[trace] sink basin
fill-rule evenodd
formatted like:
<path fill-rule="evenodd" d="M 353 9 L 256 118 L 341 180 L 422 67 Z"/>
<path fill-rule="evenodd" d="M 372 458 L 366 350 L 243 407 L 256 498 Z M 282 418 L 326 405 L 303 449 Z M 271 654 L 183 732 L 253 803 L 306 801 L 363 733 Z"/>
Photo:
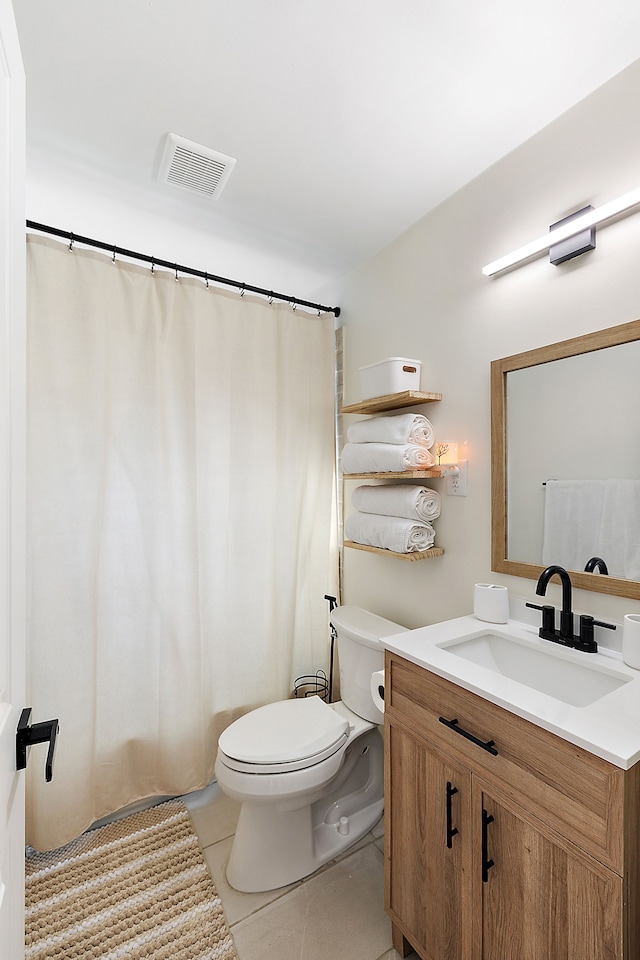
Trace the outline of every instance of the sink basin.
<path fill-rule="evenodd" d="M 561 648 L 555 649 L 552 642 L 542 641 L 549 644 L 548 650 L 504 634 L 492 632 L 484 632 L 438 644 L 441 649 L 572 706 L 583 707 L 588 706 L 630 681 L 630 677 L 597 663 L 587 664 L 578 659 L 579 656 Z"/>

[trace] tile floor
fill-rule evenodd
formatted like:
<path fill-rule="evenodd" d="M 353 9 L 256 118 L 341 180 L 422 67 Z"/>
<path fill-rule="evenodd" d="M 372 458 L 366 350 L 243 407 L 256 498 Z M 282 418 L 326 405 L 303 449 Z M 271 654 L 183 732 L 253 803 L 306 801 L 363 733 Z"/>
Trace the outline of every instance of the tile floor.
<path fill-rule="evenodd" d="M 215 783 L 201 791 L 184 797 L 233 935 L 239 960 L 352 960 L 399 960 L 399 954 L 392 948 L 390 923 L 383 909 L 383 824 L 382 820 L 352 848 L 310 877 L 284 888 L 260 894 L 243 894 L 232 889 L 226 882 L 225 869 L 233 840 L 239 805 L 224 795 Z M 411 960 L 419 960 L 415 954 L 410 954 Z"/>

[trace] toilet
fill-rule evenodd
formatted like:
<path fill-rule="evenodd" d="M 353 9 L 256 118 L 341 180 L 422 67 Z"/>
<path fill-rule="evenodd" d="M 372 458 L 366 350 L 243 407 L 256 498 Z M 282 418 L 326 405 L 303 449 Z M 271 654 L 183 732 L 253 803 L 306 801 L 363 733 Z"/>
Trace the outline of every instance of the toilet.
<path fill-rule="evenodd" d="M 385 666 L 382 639 L 407 629 L 355 606 L 347 605 L 333 609 L 330 618 L 337 635 L 341 701 L 328 704 L 317 696 L 276 702 L 257 708 L 232 723 L 220 736 L 215 766 L 215 775 L 222 792 L 242 803 L 227 872 L 227 881 L 239 892 L 260 892 L 275 889 L 306 877 L 360 839 L 375 825 L 383 811 L 383 740 L 379 727 L 384 717 L 371 695 L 371 675 Z"/>

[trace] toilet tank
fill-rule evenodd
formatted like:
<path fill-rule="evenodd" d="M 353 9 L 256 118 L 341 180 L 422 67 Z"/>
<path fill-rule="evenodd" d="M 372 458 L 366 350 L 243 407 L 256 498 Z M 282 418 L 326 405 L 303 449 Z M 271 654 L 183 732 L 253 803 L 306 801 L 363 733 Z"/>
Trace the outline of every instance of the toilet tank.
<path fill-rule="evenodd" d="M 340 672 L 340 693 L 342 702 L 357 715 L 371 722 L 379 724 L 383 722 L 383 714 L 373 702 L 370 689 L 371 673 L 384 669 L 384 648 L 381 639 L 406 631 L 407 628 L 355 606 L 345 605 L 334 608 L 329 618 L 337 633 L 338 653 Z"/>

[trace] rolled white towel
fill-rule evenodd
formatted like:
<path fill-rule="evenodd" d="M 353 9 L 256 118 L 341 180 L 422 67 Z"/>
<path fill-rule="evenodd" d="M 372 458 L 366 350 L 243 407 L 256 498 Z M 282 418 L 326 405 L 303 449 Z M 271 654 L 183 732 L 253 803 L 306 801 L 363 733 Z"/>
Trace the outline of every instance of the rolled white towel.
<path fill-rule="evenodd" d="M 432 446 L 435 440 L 435 432 L 433 426 L 425 416 L 408 413 L 389 417 L 375 417 L 357 422 L 350 425 L 347 432 L 347 440 L 352 443 L 376 442 L 400 444 L 411 443 L 423 444 L 428 447 Z"/>
<path fill-rule="evenodd" d="M 401 472 L 412 469 L 427 469 L 435 464 L 435 457 L 425 445 L 414 444 L 371 443 L 347 443 L 342 452 L 342 468 L 344 473 L 381 472 Z"/>
<path fill-rule="evenodd" d="M 435 531 L 429 523 L 419 523 L 403 518 L 385 516 L 359 512 L 354 512 L 345 521 L 345 535 L 346 539 L 365 545 L 387 549 L 400 553 L 409 553 L 427 550 L 434 545 Z"/>
<path fill-rule="evenodd" d="M 428 487 L 410 484 L 387 484 L 383 485 L 360 485 L 352 493 L 352 504 L 356 510 L 367 513 L 399 517 L 422 521 L 432 522 L 439 517 L 441 510 L 441 498 L 440 493 Z"/>

